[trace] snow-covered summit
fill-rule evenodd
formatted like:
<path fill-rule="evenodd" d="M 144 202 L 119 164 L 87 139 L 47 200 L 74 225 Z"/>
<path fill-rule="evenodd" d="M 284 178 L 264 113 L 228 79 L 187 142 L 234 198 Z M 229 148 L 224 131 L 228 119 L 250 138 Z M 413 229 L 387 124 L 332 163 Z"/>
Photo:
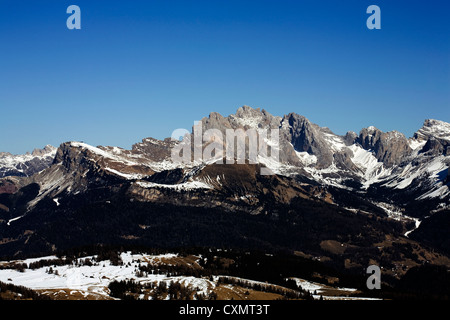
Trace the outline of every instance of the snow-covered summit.
<path fill-rule="evenodd" d="M 30 176 L 50 166 L 52 163 L 57 150 L 58 149 L 50 145 L 46 145 L 43 149 L 36 149 L 31 153 L 27 152 L 26 154 L 18 155 L 14 155 L 10 153 L 4 152 L 0 152 L 0 178 L 8 176 Z"/>
<path fill-rule="evenodd" d="M 414 137 L 419 140 L 426 140 L 430 137 L 434 137 L 436 138 L 450 141 L 450 123 L 445 122 L 440 120 L 430 119 L 426 119 L 424 123 L 421 129 L 420 129 L 415 133 Z"/>

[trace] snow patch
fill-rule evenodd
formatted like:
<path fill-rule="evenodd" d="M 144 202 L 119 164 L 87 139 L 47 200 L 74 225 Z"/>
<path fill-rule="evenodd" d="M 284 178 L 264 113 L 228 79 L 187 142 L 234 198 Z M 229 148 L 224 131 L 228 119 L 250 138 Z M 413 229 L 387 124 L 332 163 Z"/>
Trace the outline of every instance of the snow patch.
<path fill-rule="evenodd" d="M 162 184 L 150 182 L 143 181 L 139 181 L 134 183 L 143 188 L 161 188 L 172 189 L 178 191 L 184 191 L 200 189 L 211 189 L 214 188 L 210 185 L 206 183 L 199 181 L 190 181 L 178 184 L 171 185 L 167 184 Z"/>
<path fill-rule="evenodd" d="M 308 166 L 313 165 L 317 163 L 317 157 L 314 155 L 312 155 L 305 151 L 306 152 L 301 152 L 295 151 L 295 152 L 297 156 L 300 160 L 304 166 Z"/>

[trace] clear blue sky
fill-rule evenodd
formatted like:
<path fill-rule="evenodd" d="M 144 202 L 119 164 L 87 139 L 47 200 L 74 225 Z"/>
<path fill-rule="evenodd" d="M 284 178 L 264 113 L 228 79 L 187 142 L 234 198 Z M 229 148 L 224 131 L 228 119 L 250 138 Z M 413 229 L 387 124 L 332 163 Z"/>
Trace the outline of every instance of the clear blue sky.
<path fill-rule="evenodd" d="M 215 111 L 227 116 L 243 105 L 263 108 L 272 114 L 281 116 L 290 112 L 299 113 L 339 134 L 373 125 L 384 131 L 397 129 L 410 137 L 428 117 L 450 122 L 450 1 L 384 1 L 378 0 L 330 1 L 312 0 L 304 1 L 188 0 L 122 1 L 42 0 L 38 1 L 0 0 L 0 151 L 22 153 L 49 144 L 57 146 L 64 141 L 81 140 L 94 145 L 114 145 L 126 148 L 146 137 L 165 138 L 176 128 L 191 128 L 193 122 Z M 66 29 L 67 6 L 75 4 L 81 7 L 81 30 Z M 366 29 L 367 6 L 375 4 L 381 7 L 381 30 Z"/>

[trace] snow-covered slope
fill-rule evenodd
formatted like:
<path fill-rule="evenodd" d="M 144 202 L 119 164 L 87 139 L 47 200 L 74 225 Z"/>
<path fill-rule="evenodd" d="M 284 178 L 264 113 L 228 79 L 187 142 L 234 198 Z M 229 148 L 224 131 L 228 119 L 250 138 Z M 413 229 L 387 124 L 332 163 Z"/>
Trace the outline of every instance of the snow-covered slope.
<path fill-rule="evenodd" d="M 114 299 L 110 294 L 109 284 L 114 281 L 132 281 L 144 286 L 157 286 L 161 283 L 165 283 L 169 287 L 170 283 L 179 283 L 196 293 L 192 296 L 193 300 L 200 295 L 207 296 L 213 292 L 222 291 L 228 291 L 232 292 L 237 289 L 232 285 L 219 283 L 219 278 L 228 279 L 262 287 L 277 286 L 270 283 L 229 276 L 198 277 L 181 275 L 177 276 L 172 276 L 166 273 L 144 273 L 139 271 L 140 265 L 154 266 L 167 265 L 171 266 L 184 261 L 190 267 L 201 268 L 197 261 L 188 261 L 176 254 L 171 253 L 158 255 L 140 254 L 133 254 L 129 252 L 120 253 L 121 264 L 112 264 L 110 260 L 104 260 L 98 261 L 98 256 L 86 256 L 77 259 L 70 264 L 47 266 L 31 269 L 26 267 L 22 270 L 7 267 L 8 265 L 21 264 L 29 265 L 36 262 L 58 260 L 56 256 L 11 261 L 7 262 L 0 262 L 0 281 L 32 289 L 56 299 L 75 299 L 80 300 L 84 299 L 97 300 Z M 305 280 L 300 278 L 293 278 L 300 288 L 311 293 L 317 300 L 321 296 L 326 300 L 358 300 L 370 298 L 351 296 L 358 293 L 357 289 L 335 287 Z M 141 293 L 135 298 L 142 300 L 154 300 L 154 291 L 149 290 Z M 168 294 L 165 299 L 170 299 Z"/>
<path fill-rule="evenodd" d="M 119 256 L 124 264 L 118 265 L 114 265 L 108 260 L 100 261 L 92 265 L 82 265 L 83 260 L 95 258 L 92 256 L 86 256 L 78 259 L 79 264 L 73 264 L 58 266 L 52 266 L 52 271 L 49 272 L 50 267 L 45 267 L 34 269 L 26 269 L 24 273 L 14 269 L 6 269 L 0 270 L 0 281 L 7 283 L 11 283 L 43 292 L 50 295 L 58 295 L 60 290 L 67 290 L 68 296 L 77 294 L 89 299 L 110 299 L 108 286 L 112 281 L 133 280 L 141 284 L 158 283 L 162 281 L 168 284 L 172 281 L 182 283 L 187 286 L 191 286 L 194 288 L 199 288 L 199 293 L 207 293 L 216 286 L 213 282 L 205 279 L 186 276 L 172 277 L 165 274 L 148 274 L 144 277 L 139 277 L 136 271 L 139 265 L 146 262 L 158 264 L 162 261 L 167 261 L 178 256 L 175 254 L 151 255 L 141 254 L 132 254 L 129 252 L 124 252 Z M 21 261 L 13 261 L 13 263 L 23 263 L 27 265 L 40 260 L 47 260 L 58 259 L 54 256 L 49 256 L 40 258 L 28 259 Z"/>

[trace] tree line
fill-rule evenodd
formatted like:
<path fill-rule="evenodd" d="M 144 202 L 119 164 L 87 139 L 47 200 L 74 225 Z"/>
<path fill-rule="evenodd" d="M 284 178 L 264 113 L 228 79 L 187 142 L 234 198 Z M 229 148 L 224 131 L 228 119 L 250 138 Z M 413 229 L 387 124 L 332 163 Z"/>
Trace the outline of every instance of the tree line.
<path fill-rule="evenodd" d="M 167 298 L 171 300 L 217 300 L 217 295 L 214 291 L 207 294 L 200 292 L 199 288 L 194 288 L 185 285 L 179 282 L 170 281 L 168 285 L 166 281 L 161 281 L 158 283 L 151 282 L 142 284 L 133 280 L 123 280 L 119 281 L 115 280 L 109 284 L 108 288 L 110 291 L 110 296 L 124 300 L 142 300 L 141 296 L 149 295 L 152 300 L 161 300 Z"/>
<path fill-rule="evenodd" d="M 40 294 L 33 290 L 25 287 L 3 282 L 0 281 L 0 300 L 10 300 L 14 299 L 15 300 L 19 297 L 20 299 L 29 300 L 50 300 L 52 299 L 48 296 Z"/>
<path fill-rule="evenodd" d="M 299 287 L 295 281 L 290 279 L 286 280 L 286 287 L 282 287 L 277 285 L 262 283 L 251 281 L 244 279 L 240 279 L 232 277 L 219 277 L 217 283 L 220 284 L 230 284 L 234 286 L 239 286 L 244 288 L 248 288 L 257 291 L 268 292 L 280 295 L 287 299 L 304 299 L 313 300 L 312 295 L 308 292 Z"/>

